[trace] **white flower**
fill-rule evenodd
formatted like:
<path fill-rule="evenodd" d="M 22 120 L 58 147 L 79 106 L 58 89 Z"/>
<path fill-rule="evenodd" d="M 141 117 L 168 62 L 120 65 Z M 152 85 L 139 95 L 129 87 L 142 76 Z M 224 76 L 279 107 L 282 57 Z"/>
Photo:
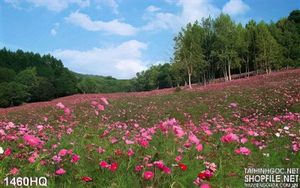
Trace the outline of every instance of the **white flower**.
<path fill-rule="evenodd" d="M 275 136 L 280 137 L 280 133 L 275 133 Z"/>
<path fill-rule="evenodd" d="M 286 126 L 285 125 L 284 130 L 289 130 L 289 128 L 290 127 Z"/>
<path fill-rule="evenodd" d="M 263 156 L 269 157 L 269 153 L 263 153 Z"/>
<path fill-rule="evenodd" d="M 3 154 L 4 152 L 3 148 L 1 146 L 0 148 L 0 154 Z"/>

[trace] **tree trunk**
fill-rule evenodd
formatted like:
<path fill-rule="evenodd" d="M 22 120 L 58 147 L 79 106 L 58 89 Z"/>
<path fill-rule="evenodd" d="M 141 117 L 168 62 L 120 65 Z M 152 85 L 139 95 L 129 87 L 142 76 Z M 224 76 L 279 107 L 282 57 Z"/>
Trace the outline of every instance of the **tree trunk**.
<path fill-rule="evenodd" d="M 188 83 L 189 81 L 188 85 L 189 83 L 189 88 L 192 89 L 191 80 L 191 73 L 188 73 L 188 80 L 189 78 Z"/>
<path fill-rule="evenodd" d="M 227 68 L 225 64 L 223 72 L 225 81 L 228 81 L 227 70 Z"/>
<path fill-rule="evenodd" d="M 231 76 L 230 63 L 228 63 L 228 80 L 231 81 L 231 79 L 232 81 Z"/>

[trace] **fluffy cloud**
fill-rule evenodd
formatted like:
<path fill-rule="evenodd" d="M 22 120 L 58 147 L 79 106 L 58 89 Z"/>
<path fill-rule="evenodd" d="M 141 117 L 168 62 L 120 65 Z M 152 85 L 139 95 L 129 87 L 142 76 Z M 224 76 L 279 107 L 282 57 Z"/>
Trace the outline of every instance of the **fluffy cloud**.
<path fill-rule="evenodd" d="M 155 12 L 160 10 L 160 8 L 152 5 L 148 6 L 146 9 L 146 11 L 151 12 Z"/>
<path fill-rule="evenodd" d="M 63 10 L 68 8 L 70 4 L 75 4 L 81 7 L 85 7 L 90 5 L 90 1 L 88 0 L 24 0 L 6 0 L 4 1 L 11 4 L 15 7 L 18 7 L 22 5 L 20 4 L 26 2 L 35 6 L 36 7 L 45 7 L 50 10 L 53 11 L 59 12 Z"/>
<path fill-rule="evenodd" d="M 141 59 L 142 55 L 142 50 L 147 49 L 147 44 L 135 40 L 131 40 L 120 44 L 120 45 L 108 48 L 94 48 L 90 50 L 83 51 L 75 50 L 56 50 L 51 53 L 54 56 L 62 60 L 65 66 L 69 68 L 74 71 L 89 74 L 109 76 L 113 76 L 119 78 L 130 78 L 134 76 L 138 72 L 146 69 L 146 67 Z"/>
<path fill-rule="evenodd" d="M 101 20 L 95 21 L 91 20 L 91 19 L 88 15 L 78 12 L 74 12 L 64 19 L 73 24 L 81 27 L 89 31 L 103 31 L 110 34 L 115 34 L 125 36 L 134 35 L 136 32 L 136 28 L 129 24 L 123 23 L 116 19 L 113 20 L 108 22 L 100 21 Z"/>
<path fill-rule="evenodd" d="M 250 8 L 248 5 L 241 0 L 231 0 L 227 2 L 224 6 L 222 10 L 223 12 L 228 14 L 234 16 L 246 13 Z"/>
<path fill-rule="evenodd" d="M 220 13 L 220 10 L 211 3 L 210 0 L 166 0 L 166 2 L 176 4 L 176 5 L 181 7 L 182 9 L 180 13 L 179 14 L 175 14 L 166 12 L 154 12 L 151 19 L 150 20 L 143 28 L 145 30 L 168 29 L 172 29 L 176 31 L 181 27 L 189 22 L 193 22 L 197 20 L 201 20 L 201 18 L 204 18 L 210 16 L 214 17 Z"/>

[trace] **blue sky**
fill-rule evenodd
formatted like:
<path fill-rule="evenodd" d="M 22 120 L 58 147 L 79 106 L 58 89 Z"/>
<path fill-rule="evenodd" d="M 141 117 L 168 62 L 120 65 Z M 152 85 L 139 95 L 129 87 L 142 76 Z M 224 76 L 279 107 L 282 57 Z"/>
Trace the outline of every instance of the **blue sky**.
<path fill-rule="evenodd" d="M 173 39 L 177 32 L 187 23 L 210 15 L 214 17 L 223 12 L 231 15 L 235 21 L 245 23 L 252 18 L 257 21 L 264 20 L 268 22 L 277 20 L 282 17 L 286 17 L 292 10 L 300 8 L 300 0 L 1 0 L 0 5 L 0 48 L 5 47 L 12 50 L 20 49 L 45 54 L 49 53 L 62 60 L 65 66 L 74 71 L 81 73 L 110 76 L 118 78 L 131 78 L 137 72 L 145 69 L 153 64 L 163 63 L 168 61 L 172 55 Z"/>

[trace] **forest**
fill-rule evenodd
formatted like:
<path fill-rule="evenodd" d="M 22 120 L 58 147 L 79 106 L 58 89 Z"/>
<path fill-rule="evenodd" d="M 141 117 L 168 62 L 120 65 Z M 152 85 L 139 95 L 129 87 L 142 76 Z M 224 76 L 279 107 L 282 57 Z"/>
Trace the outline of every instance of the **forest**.
<path fill-rule="evenodd" d="M 144 71 L 137 73 L 135 78 L 127 80 L 120 80 L 110 77 L 90 75 L 84 75 L 73 72 L 64 67 L 63 62 L 50 55 L 41 55 L 37 53 L 29 52 L 24 52 L 21 50 L 11 51 L 4 48 L 0 50 L 0 107 L 6 107 L 18 105 L 24 103 L 50 100 L 59 97 L 70 95 L 77 93 L 106 93 L 117 92 L 146 91 L 164 88 L 177 87 L 185 85 L 191 88 L 193 83 L 206 84 L 218 78 L 222 78 L 226 81 L 232 80 L 237 74 L 247 76 L 263 73 L 269 74 L 273 71 L 285 68 L 292 68 L 300 66 L 300 10 L 294 10 L 289 14 L 287 18 L 282 18 L 276 22 L 266 23 L 262 21 L 258 23 L 252 20 L 244 25 L 240 23 L 235 23 L 229 15 L 221 14 L 216 18 L 208 18 L 192 23 L 188 23 L 174 38 L 174 53 L 169 62 L 158 65 L 154 65 Z"/>

